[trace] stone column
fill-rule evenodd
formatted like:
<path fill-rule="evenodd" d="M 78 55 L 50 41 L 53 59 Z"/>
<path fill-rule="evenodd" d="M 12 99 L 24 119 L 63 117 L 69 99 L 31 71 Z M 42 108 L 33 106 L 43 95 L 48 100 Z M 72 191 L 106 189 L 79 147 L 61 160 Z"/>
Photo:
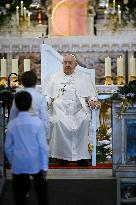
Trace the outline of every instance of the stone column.
<path fill-rule="evenodd" d="M 48 29 L 48 33 L 47 31 L 48 34 L 46 35 L 51 36 L 52 30 L 51 26 L 52 24 L 51 20 L 52 22 L 52 17 L 51 19 L 52 15 L 50 14 L 48 14 L 48 27 L 45 29 Z"/>
<path fill-rule="evenodd" d="M 88 14 L 88 34 L 91 36 L 95 35 L 94 34 L 94 14 Z"/>

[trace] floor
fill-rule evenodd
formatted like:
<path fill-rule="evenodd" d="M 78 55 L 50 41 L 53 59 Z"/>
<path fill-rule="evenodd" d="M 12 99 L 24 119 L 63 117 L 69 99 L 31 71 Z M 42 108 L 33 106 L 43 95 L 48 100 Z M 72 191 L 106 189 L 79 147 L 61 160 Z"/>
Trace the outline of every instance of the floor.
<path fill-rule="evenodd" d="M 101 205 L 116 205 L 116 180 L 112 175 L 112 169 L 49 169 L 48 172 L 48 191 L 49 205 L 55 205 L 53 204 L 60 205 Z M 11 175 L 10 170 L 7 170 L 7 175 L 1 201 L 0 202 L 1 205 L 14 205 L 14 204 L 11 181 Z M 28 204 L 31 205 L 37 205 L 37 200 L 33 186 L 32 187 L 31 192 L 30 194 L 31 198 Z"/>
<path fill-rule="evenodd" d="M 82 179 L 101 178 L 103 179 L 112 178 L 112 169 L 49 169 L 48 172 L 47 178 L 50 179 Z M 7 170 L 7 174 L 6 178 L 9 179 L 11 178 L 11 175 L 10 170 Z"/>

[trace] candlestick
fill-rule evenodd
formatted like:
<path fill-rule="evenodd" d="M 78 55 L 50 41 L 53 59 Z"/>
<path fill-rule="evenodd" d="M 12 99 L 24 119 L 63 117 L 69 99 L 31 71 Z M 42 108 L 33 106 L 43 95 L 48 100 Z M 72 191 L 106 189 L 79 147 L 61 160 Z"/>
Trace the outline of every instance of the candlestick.
<path fill-rule="evenodd" d="M 20 13 L 22 17 L 23 15 L 23 1 L 21 1 L 21 8 L 20 12 L 22 13 Z"/>
<path fill-rule="evenodd" d="M 14 59 L 16 58 L 12 59 L 12 73 L 16 73 L 18 76 L 18 59 Z"/>
<path fill-rule="evenodd" d="M 7 76 L 6 63 L 6 59 L 2 58 L 4 59 L 1 59 L 1 75 L 2 77 L 6 77 Z"/>
<path fill-rule="evenodd" d="M 123 71 L 123 58 L 120 56 L 121 57 L 117 58 L 117 76 L 123 76 L 124 72 Z"/>
<path fill-rule="evenodd" d="M 24 59 L 24 73 L 26 71 L 30 71 L 30 59 L 26 59 L 28 58 Z"/>
<path fill-rule="evenodd" d="M 111 76 L 111 59 L 112 58 L 109 57 L 105 58 L 105 76 Z"/>
<path fill-rule="evenodd" d="M 130 59 L 130 76 L 136 76 L 136 61 L 134 57 L 132 56 Z"/>

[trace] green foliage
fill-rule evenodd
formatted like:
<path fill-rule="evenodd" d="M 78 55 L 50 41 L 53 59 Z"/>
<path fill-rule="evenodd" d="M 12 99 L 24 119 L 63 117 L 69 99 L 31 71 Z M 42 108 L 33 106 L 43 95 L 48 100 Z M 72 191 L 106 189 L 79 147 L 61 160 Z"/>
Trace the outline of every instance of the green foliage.
<path fill-rule="evenodd" d="M 7 87 L 0 86 L 0 100 L 4 106 L 9 108 L 10 107 L 11 107 L 14 95 L 16 91 L 15 88 Z"/>

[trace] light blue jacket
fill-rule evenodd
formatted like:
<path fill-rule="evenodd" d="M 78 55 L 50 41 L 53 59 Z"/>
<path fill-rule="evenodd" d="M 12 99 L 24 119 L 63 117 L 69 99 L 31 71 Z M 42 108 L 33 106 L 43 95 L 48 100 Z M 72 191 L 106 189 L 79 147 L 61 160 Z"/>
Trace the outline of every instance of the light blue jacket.
<path fill-rule="evenodd" d="M 25 173 L 31 173 L 29 174 L 40 172 L 38 171 L 42 170 L 46 171 L 48 168 L 48 148 L 47 139 L 45 136 L 45 131 L 43 123 L 37 116 L 33 116 L 31 113 L 27 112 L 19 112 L 17 117 L 9 122 L 7 130 L 6 138 L 5 143 L 5 152 L 8 159 L 12 166 L 12 173 L 16 174 Z"/>

